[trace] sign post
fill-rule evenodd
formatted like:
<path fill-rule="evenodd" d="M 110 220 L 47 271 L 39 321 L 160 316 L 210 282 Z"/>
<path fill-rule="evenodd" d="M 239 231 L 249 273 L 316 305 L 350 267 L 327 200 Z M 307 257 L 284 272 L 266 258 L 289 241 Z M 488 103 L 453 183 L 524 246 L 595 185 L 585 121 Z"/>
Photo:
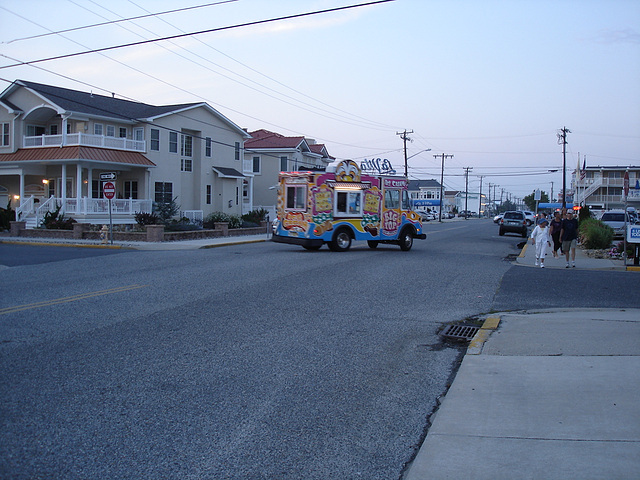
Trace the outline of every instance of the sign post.
<path fill-rule="evenodd" d="M 627 212 L 628 204 L 629 182 L 629 174 L 626 170 L 623 179 L 624 201 L 624 233 L 625 231 L 623 247 L 624 248 L 623 255 L 624 263 L 626 268 L 627 262 L 627 218 L 628 214 Z"/>
<path fill-rule="evenodd" d="M 103 183 L 103 192 L 104 198 L 108 199 L 109 218 L 110 228 L 110 243 L 113 244 L 113 233 L 112 212 L 112 208 L 111 201 L 115 195 L 115 184 L 111 181 L 107 181 Z"/>

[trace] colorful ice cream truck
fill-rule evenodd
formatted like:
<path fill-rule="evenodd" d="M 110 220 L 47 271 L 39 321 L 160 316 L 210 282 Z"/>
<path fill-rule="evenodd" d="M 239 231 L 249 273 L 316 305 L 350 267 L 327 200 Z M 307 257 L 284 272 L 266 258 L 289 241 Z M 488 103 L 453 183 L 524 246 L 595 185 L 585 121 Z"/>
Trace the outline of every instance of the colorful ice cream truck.
<path fill-rule="evenodd" d="M 345 251 L 349 249 L 353 240 L 366 240 L 370 248 L 375 248 L 381 243 L 397 244 L 404 251 L 410 250 L 414 239 L 425 239 L 420 216 L 410 209 L 407 178 L 401 176 L 371 175 L 364 174 L 353 160 L 330 163 L 325 172 L 281 172 L 279 176 L 277 214 L 272 241 L 300 245 L 309 250 L 316 250 L 326 243 L 332 251 Z"/>

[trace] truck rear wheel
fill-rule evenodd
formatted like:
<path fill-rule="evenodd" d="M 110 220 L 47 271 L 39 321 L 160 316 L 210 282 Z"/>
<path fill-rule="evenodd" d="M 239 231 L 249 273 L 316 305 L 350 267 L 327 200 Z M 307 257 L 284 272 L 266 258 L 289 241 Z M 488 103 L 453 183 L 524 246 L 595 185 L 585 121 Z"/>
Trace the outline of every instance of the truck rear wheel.
<path fill-rule="evenodd" d="M 408 251 L 412 248 L 413 242 L 413 236 L 410 230 L 407 228 L 402 231 L 398 241 L 400 247 L 402 251 Z"/>
<path fill-rule="evenodd" d="M 349 231 L 343 228 L 337 231 L 334 235 L 332 239 L 329 243 L 329 248 L 333 251 L 339 252 L 346 251 L 350 248 L 352 240 L 351 235 Z"/>

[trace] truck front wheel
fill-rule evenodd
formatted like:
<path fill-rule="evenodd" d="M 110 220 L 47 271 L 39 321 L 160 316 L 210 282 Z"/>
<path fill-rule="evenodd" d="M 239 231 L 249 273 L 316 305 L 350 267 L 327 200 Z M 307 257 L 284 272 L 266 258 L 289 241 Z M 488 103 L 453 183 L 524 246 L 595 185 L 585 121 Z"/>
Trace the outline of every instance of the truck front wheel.
<path fill-rule="evenodd" d="M 398 241 L 400 247 L 402 251 L 408 251 L 412 248 L 413 242 L 413 236 L 410 230 L 408 229 L 404 229 L 406 230 L 403 230 L 400 237 Z"/>
<path fill-rule="evenodd" d="M 343 228 L 337 231 L 334 235 L 332 239 L 329 243 L 329 248 L 333 251 L 339 252 L 346 251 L 350 248 L 352 240 L 351 233 L 350 235 L 349 231 Z"/>

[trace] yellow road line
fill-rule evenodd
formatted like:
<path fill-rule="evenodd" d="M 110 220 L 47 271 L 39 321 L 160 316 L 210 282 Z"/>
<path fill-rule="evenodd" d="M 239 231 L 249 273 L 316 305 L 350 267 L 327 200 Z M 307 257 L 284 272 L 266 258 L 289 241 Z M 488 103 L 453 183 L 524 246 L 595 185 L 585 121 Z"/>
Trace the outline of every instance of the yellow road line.
<path fill-rule="evenodd" d="M 133 290 L 146 287 L 150 285 L 139 285 L 136 284 L 127 286 L 117 287 L 110 289 L 86 293 L 73 296 L 56 299 L 11 307 L 0 309 L 0 315 L 17 312 L 25 310 L 38 308 L 76 301 L 89 298 L 116 293 Z"/>

